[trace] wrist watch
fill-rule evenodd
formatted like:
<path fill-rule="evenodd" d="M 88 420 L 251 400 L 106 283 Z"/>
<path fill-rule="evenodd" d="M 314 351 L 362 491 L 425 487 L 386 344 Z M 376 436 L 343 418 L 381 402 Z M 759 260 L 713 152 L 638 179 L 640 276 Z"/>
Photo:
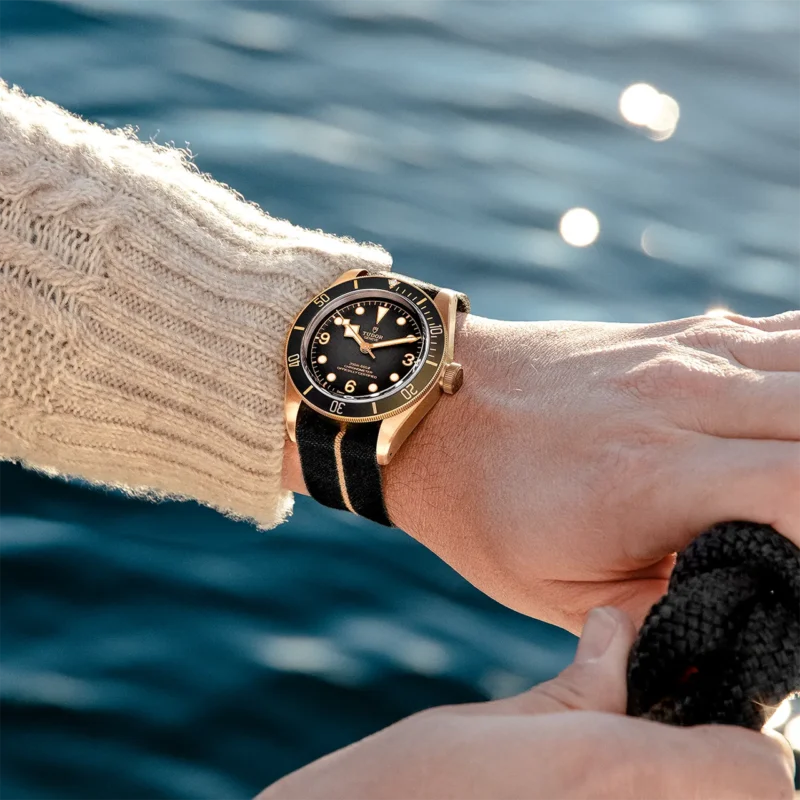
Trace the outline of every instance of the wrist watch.
<path fill-rule="evenodd" d="M 285 415 L 288 436 L 298 447 L 303 476 L 310 495 L 327 506 L 351 512 L 391 527 L 384 500 L 381 467 L 388 464 L 404 441 L 443 394 L 455 394 L 463 382 L 463 368 L 453 360 L 456 314 L 470 311 L 467 296 L 392 273 L 372 273 L 362 269 L 348 271 L 315 298 L 296 317 L 287 337 Z"/>

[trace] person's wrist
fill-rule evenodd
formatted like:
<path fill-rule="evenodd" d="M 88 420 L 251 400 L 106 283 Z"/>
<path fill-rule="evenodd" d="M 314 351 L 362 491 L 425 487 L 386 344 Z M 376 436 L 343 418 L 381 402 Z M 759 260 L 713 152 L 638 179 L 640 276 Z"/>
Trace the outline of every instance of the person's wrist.
<path fill-rule="evenodd" d="M 490 537 L 494 525 L 483 519 L 484 509 L 480 494 L 486 484 L 479 472 L 483 469 L 490 425 L 503 425 L 507 416 L 502 403 L 508 379 L 505 359 L 498 355 L 506 326 L 511 332 L 512 324 L 464 314 L 458 314 L 454 357 L 464 368 L 464 384 L 456 394 L 442 396 L 384 469 L 384 494 L 389 516 L 396 525 L 436 553 L 470 580 L 478 580 L 487 569 L 507 557 L 502 551 L 502 537 Z M 283 485 L 286 490 L 306 493 L 297 446 L 287 438 L 284 446 Z M 462 522 L 466 515 L 472 523 L 467 530 Z"/>
<path fill-rule="evenodd" d="M 492 395 L 483 384 L 485 377 L 485 363 L 491 340 L 491 322 L 480 317 L 458 314 L 455 347 L 455 359 L 464 366 L 464 385 L 454 396 L 443 395 L 404 444 L 384 472 L 385 497 L 390 516 L 396 525 L 452 563 L 451 552 L 468 546 L 476 555 L 481 545 L 474 530 L 466 533 L 457 522 L 464 514 L 464 472 L 476 468 L 477 449 L 483 437 L 481 426 L 485 415 L 479 407 L 491 405 Z"/>
<path fill-rule="evenodd" d="M 520 481 L 508 464 L 519 464 L 518 452 L 507 450 L 509 440 L 526 452 L 526 465 L 536 476 L 539 453 L 529 446 L 541 426 L 539 397 L 547 396 L 546 346 L 540 347 L 541 335 L 527 323 L 501 321 L 459 314 L 455 345 L 455 359 L 464 366 L 464 384 L 456 395 L 442 397 L 407 440 L 385 472 L 385 490 L 388 510 L 395 524 L 429 548 L 475 586 L 503 604 L 539 618 L 560 621 L 558 609 L 537 588 L 540 558 L 530 559 L 529 551 L 544 556 L 555 543 L 539 537 L 539 526 L 525 527 L 524 546 L 520 546 L 517 518 L 521 507 L 529 507 L 532 524 L 535 517 L 535 504 L 549 488 L 536 487 L 535 477 Z M 531 397 L 521 376 L 531 366 L 525 362 L 540 363 L 541 396 Z"/>
<path fill-rule="evenodd" d="M 303 477 L 302 472 L 297 444 L 289 439 L 287 435 L 284 441 L 282 473 L 282 485 L 285 490 L 304 494 L 308 494 Z"/>

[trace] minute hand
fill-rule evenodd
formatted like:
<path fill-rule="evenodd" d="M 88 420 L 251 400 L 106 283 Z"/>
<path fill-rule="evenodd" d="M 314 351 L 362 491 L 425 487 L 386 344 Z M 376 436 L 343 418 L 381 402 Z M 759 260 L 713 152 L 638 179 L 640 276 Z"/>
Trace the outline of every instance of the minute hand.
<path fill-rule="evenodd" d="M 405 337 L 392 340 L 383 341 L 376 343 L 370 345 L 371 349 L 375 349 L 388 346 L 411 343 L 417 341 L 421 337 L 410 335 Z"/>

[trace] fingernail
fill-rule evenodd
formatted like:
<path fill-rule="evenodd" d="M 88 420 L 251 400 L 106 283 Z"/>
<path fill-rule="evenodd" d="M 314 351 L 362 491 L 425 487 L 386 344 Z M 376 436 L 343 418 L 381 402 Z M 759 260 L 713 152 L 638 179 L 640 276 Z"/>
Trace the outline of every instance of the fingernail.
<path fill-rule="evenodd" d="M 619 613 L 616 609 L 609 607 L 597 607 L 590 612 L 585 623 L 576 654 L 575 663 L 585 663 L 597 660 L 602 657 L 609 647 L 620 627 Z"/>

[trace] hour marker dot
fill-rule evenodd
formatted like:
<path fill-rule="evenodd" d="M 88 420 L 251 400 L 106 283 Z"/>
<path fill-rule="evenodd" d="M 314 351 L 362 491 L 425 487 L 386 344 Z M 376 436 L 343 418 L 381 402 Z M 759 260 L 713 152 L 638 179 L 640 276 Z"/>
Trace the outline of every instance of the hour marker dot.
<path fill-rule="evenodd" d="M 334 319 L 334 323 L 337 325 L 341 325 L 343 324 L 343 320 L 341 317 L 337 317 Z"/>
<path fill-rule="evenodd" d="M 320 364 L 324 364 L 326 363 L 328 359 L 326 355 L 322 354 L 317 358 L 317 362 Z"/>
<path fill-rule="evenodd" d="M 360 306 L 356 308 L 355 313 L 358 315 L 363 315 L 365 312 L 365 308 Z"/>
<path fill-rule="evenodd" d="M 376 383 L 370 383 L 368 387 L 368 391 L 371 393 L 377 392 L 379 387 Z"/>
<path fill-rule="evenodd" d="M 397 382 L 399 379 L 399 374 L 397 373 L 392 373 L 390 376 L 390 380 L 393 382 Z"/>
<path fill-rule="evenodd" d="M 401 317 L 397 319 L 397 324 L 401 326 L 405 325 L 407 321 L 405 317 Z"/>
<path fill-rule="evenodd" d="M 326 377 L 327 381 L 332 382 L 336 381 L 336 377 L 337 377 L 335 373 L 328 373 Z"/>

